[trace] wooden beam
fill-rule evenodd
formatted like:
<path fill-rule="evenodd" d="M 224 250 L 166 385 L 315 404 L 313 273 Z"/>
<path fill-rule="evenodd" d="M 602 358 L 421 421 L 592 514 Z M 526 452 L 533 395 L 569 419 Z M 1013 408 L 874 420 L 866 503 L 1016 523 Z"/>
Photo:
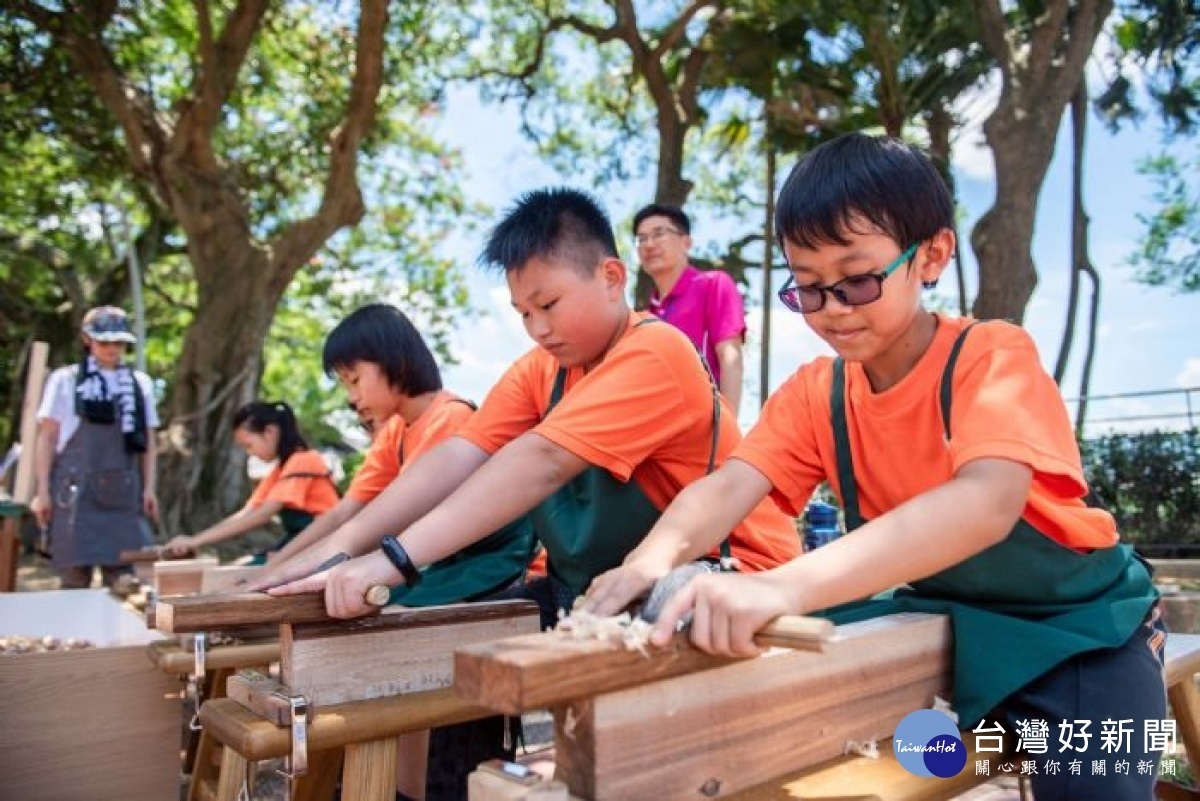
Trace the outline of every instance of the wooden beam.
<path fill-rule="evenodd" d="M 378 616 L 351 621 L 282 626 L 281 633 L 281 681 L 294 693 L 303 695 L 313 707 L 392 695 L 419 692 L 450 686 L 453 680 L 453 656 L 454 648 L 538 631 L 539 626 L 537 606 L 530 601 L 500 601 L 417 608 L 391 607 Z"/>
<path fill-rule="evenodd" d="M 430 728 L 483 718 L 495 714 L 489 709 L 460 700 L 449 688 L 427 692 L 333 705 L 316 711 L 308 732 L 310 751 L 319 751 Z M 256 761 L 287 756 L 290 752 L 291 738 L 289 730 L 263 718 L 230 698 L 205 701 L 200 710 L 200 722 L 221 742 L 248 760 Z"/>
<path fill-rule="evenodd" d="M 154 619 L 156 629 L 166 633 L 179 634 L 206 631 L 233 630 L 286 622 L 328 621 L 323 593 L 312 593 L 300 595 L 275 597 L 262 593 L 238 593 L 182 597 L 160 598 L 155 606 Z"/>
<path fill-rule="evenodd" d="M 236 669 L 259 666 L 265 666 L 279 661 L 279 640 L 264 642 L 250 642 L 243 644 L 210 646 L 205 655 L 205 668 L 214 670 L 229 668 Z M 150 659 L 164 672 L 184 675 L 189 674 L 195 669 L 195 654 L 174 641 L 163 640 L 152 643 L 148 646 Z"/>
<path fill-rule="evenodd" d="M 36 341 L 31 346 L 26 375 L 26 382 L 22 404 L 20 433 L 21 451 L 18 461 L 13 493 L 13 500 L 20 505 L 29 505 L 34 491 L 34 465 L 38 427 L 36 416 L 44 385 L 48 353 L 48 343 Z"/>
<path fill-rule="evenodd" d="M 195 556 L 194 552 L 176 553 L 168 551 L 160 547 L 153 547 L 144 549 L 124 550 L 119 552 L 119 560 L 123 563 L 138 564 L 138 563 L 185 559 L 190 559 Z"/>
<path fill-rule="evenodd" d="M 636 798 L 679 798 L 730 794 L 835 757 L 842 752 L 846 740 L 886 739 L 906 714 L 931 706 L 935 696 L 947 697 L 951 683 L 949 623 L 943 616 L 899 615 L 842 627 L 823 653 L 772 651 L 761 657 L 576 701 L 555 709 L 557 773 L 574 795 L 594 801 Z"/>
<path fill-rule="evenodd" d="M 596 640 L 573 640 L 561 633 L 548 632 L 460 648 L 455 655 L 455 689 L 464 698 L 513 715 L 611 691 L 730 664 L 738 660 L 710 656 L 691 646 L 682 634 L 667 648 L 648 647 L 644 654 L 616 642 Z M 834 626 L 827 620 L 787 615 L 774 622 L 759 640 L 760 644 L 819 649 L 833 636 Z"/>

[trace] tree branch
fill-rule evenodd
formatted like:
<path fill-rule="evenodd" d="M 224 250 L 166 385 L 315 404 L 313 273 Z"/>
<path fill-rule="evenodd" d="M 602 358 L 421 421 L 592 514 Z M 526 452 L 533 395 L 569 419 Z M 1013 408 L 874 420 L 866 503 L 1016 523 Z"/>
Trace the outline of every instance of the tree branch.
<path fill-rule="evenodd" d="M 383 73 L 384 33 L 388 20 L 387 0 L 362 0 L 356 43 L 356 63 L 346 113 L 342 123 L 333 131 L 330 141 L 330 162 L 320 207 L 315 215 L 290 225 L 276 237 L 273 258 L 277 264 L 298 266 L 308 261 L 334 232 L 361 219 L 365 209 L 356 173 L 359 147 L 373 125 Z M 294 273 L 294 269 L 277 270 L 275 280 L 285 286 Z"/>
<path fill-rule="evenodd" d="M 269 6 L 268 0 L 240 0 L 227 17 L 218 40 L 214 41 L 210 11 L 207 0 L 194 0 L 200 34 L 200 62 L 191 105 L 181 117 L 179 128 L 190 138 L 195 133 L 210 134 L 219 121 L 221 108 L 226 104 L 236 85 L 238 75 Z"/>
<path fill-rule="evenodd" d="M 985 46 L 997 61 L 1003 73 L 1007 75 L 1012 67 L 1012 51 L 1006 35 L 1008 28 L 999 0 L 974 0 L 973 4 L 979 19 L 980 34 Z"/>
<path fill-rule="evenodd" d="M 680 14 L 669 26 L 658 43 L 649 55 L 656 60 L 661 60 L 662 56 L 676 46 L 685 33 L 688 25 L 698 12 L 708 7 L 716 5 L 716 0 L 695 0 L 692 4 L 683 10 Z"/>
<path fill-rule="evenodd" d="M 169 188 L 158 172 L 156 164 L 167 136 L 164 121 L 159 118 L 150 98 L 120 73 L 111 55 L 99 39 L 100 29 L 87 29 L 87 16 L 71 12 L 55 13 L 27 0 L 16 0 L 14 10 L 50 36 L 67 54 L 80 75 L 118 122 L 125 137 L 126 149 L 133 171 L 151 186 L 157 201 L 167 207 L 171 206 Z"/>
<path fill-rule="evenodd" d="M 1030 38 L 1030 49 L 1028 62 L 1025 71 L 1032 79 L 1031 89 L 1036 92 L 1036 87 L 1044 85 L 1046 80 L 1050 78 L 1049 71 L 1060 42 L 1067 33 L 1066 22 L 1070 4 L 1069 0 L 1051 0 L 1041 17 L 1035 21 Z"/>

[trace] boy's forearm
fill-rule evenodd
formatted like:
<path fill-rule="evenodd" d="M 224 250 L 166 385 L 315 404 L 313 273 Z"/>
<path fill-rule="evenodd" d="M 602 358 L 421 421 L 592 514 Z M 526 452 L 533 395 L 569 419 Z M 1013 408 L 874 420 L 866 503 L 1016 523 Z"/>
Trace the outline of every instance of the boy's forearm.
<path fill-rule="evenodd" d="M 925 578 L 961 562 L 1004 539 L 1020 517 L 1029 484 L 1030 469 L 1016 463 L 987 460 L 996 471 L 979 462 L 966 466 L 955 479 L 912 499 L 857 530 L 770 572 L 791 592 L 796 613 L 805 613 L 865 598 L 891 588 Z"/>
<path fill-rule="evenodd" d="M 43 425 L 39 426 L 33 452 L 36 484 L 35 491 L 50 492 L 50 475 L 56 454 L 57 438 L 57 429 Z"/>
<path fill-rule="evenodd" d="M 585 469 L 587 462 L 537 434 L 528 433 L 511 442 L 495 454 L 439 506 L 403 532 L 399 539 L 415 563 L 422 566 L 438 561 L 485 537 L 527 512 Z"/>
<path fill-rule="evenodd" d="M 757 470 L 738 460 L 731 460 L 714 473 L 698 480 L 685 488 L 674 500 L 644 540 L 625 560 L 626 564 L 640 563 L 653 566 L 657 572 L 700 558 L 714 549 L 754 508 L 771 489 L 770 482 Z"/>
<path fill-rule="evenodd" d="M 721 377 L 719 389 L 726 398 L 736 414 L 739 410 L 744 378 L 744 362 L 742 345 L 740 341 L 728 340 L 718 344 L 718 359 L 721 369 Z"/>
<path fill-rule="evenodd" d="M 461 437 L 452 437 L 425 454 L 400 474 L 379 496 L 329 537 L 330 547 L 355 557 L 377 548 L 383 536 L 401 532 L 423 517 L 448 497 L 488 459 L 488 453 Z"/>
<path fill-rule="evenodd" d="M 194 539 L 194 546 L 200 547 L 214 544 L 248 532 L 268 524 L 273 516 L 282 509 L 282 505 L 277 502 L 270 501 L 261 505 L 248 509 L 244 509 L 196 535 Z"/>

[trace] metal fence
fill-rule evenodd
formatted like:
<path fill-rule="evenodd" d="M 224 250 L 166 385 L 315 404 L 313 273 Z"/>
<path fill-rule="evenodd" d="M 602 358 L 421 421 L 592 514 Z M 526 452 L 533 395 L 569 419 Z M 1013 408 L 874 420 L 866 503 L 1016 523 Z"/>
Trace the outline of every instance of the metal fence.
<path fill-rule="evenodd" d="M 1126 431 L 1134 431 L 1154 428 L 1171 429 L 1195 429 L 1200 412 L 1200 387 L 1193 387 L 1087 396 L 1087 412 L 1084 421 L 1084 428 L 1093 432 L 1098 428 Z M 1065 399 L 1073 419 L 1078 416 L 1081 397 Z M 1199 396 L 1194 400 L 1194 393 Z"/>

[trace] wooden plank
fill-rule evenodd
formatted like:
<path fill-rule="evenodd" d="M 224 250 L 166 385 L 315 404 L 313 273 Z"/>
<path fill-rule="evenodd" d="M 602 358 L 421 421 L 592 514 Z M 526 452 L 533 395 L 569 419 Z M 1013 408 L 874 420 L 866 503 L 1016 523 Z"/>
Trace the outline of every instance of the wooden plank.
<path fill-rule="evenodd" d="M 176 677 L 162 673 L 146 659 L 143 645 L 0 657 L 0 797 L 33 801 L 72 801 L 97 798 L 148 801 L 179 798 L 180 683 Z"/>
<path fill-rule="evenodd" d="M 329 624 L 286 625 L 281 628 L 281 681 L 294 693 L 303 695 L 314 707 L 447 687 L 453 683 L 454 648 L 538 631 L 539 625 L 537 606 L 530 601 L 501 601 L 418 608 L 392 607 L 375 617 Z"/>
<path fill-rule="evenodd" d="M 27 506 L 33 497 L 35 480 L 34 467 L 38 427 L 36 416 L 44 386 L 48 353 L 48 343 L 35 340 L 30 351 L 21 414 L 20 441 L 22 445 L 17 467 L 12 498 L 16 503 Z"/>
<path fill-rule="evenodd" d="M 217 567 L 220 563 L 216 557 L 207 556 L 184 560 L 156 561 L 153 565 L 153 574 L 152 585 L 156 594 L 160 597 L 180 595 L 194 595 L 200 592 L 202 577 L 205 570 Z"/>
<path fill-rule="evenodd" d="M 155 627 L 162 632 L 175 634 L 244 629 L 270 624 L 328 621 L 323 593 L 275 597 L 262 593 L 237 593 L 182 597 L 160 598 L 155 607 Z"/>
<path fill-rule="evenodd" d="M 729 794 L 838 756 L 847 740 L 885 739 L 907 713 L 931 706 L 935 695 L 946 697 L 951 686 L 949 622 L 941 616 L 900 615 L 843 627 L 824 653 L 774 650 L 761 657 L 577 701 L 555 709 L 557 773 L 575 795 L 595 801 L 649 797 L 676 798 Z"/>
<path fill-rule="evenodd" d="M 967 749 L 966 767 L 956 776 L 948 778 L 920 777 L 903 768 L 895 757 L 890 739 L 879 743 L 879 757 L 841 756 L 806 770 L 796 772 L 729 796 L 732 801 L 793 801 L 798 798 L 810 801 L 844 801 L 848 799 L 886 799 L 890 801 L 942 801 L 953 798 L 990 780 L 993 775 L 979 776 L 975 774 L 976 762 L 988 757 L 994 766 L 1002 761 L 996 754 L 979 754 L 974 749 L 974 736 L 964 731 L 961 738 Z"/>
<path fill-rule="evenodd" d="M 286 686 L 269 676 L 258 671 L 243 670 L 229 678 L 226 685 L 226 695 L 263 719 L 277 726 L 285 727 L 291 725 L 291 708 L 287 699 L 292 693 Z M 316 711 L 309 705 L 309 720 Z"/>
<path fill-rule="evenodd" d="M 252 565 L 220 565 L 205 570 L 201 578 L 200 594 L 208 595 L 224 593 L 238 592 L 241 582 L 254 576 L 262 571 L 262 566 Z"/>
<path fill-rule="evenodd" d="M 408 731 L 415 731 L 483 718 L 495 714 L 490 709 L 458 699 L 449 688 L 427 692 L 333 705 L 317 711 L 309 728 L 309 751 L 341 747 L 354 743 L 395 736 Z M 264 719 L 234 700 L 224 698 L 207 701 L 201 706 L 200 721 L 220 741 L 251 761 L 283 757 L 290 753 L 291 742 L 289 730 Z"/>
<path fill-rule="evenodd" d="M 121 562 L 137 565 L 141 563 L 194 558 L 194 552 L 176 553 L 167 550 L 161 547 L 153 547 L 143 549 L 123 550 L 119 552 L 119 558 Z"/>
<path fill-rule="evenodd" d="M 20 544 L 20 539 L 19 535 L 21 516 L 5 516 L 0 521 L 0 592 L 13 592 L 16 588 L 16 577 L 19 564 Z"/>
<path fill-rule="evenodd" d="M 596 640 L 574 640 L 561 633 L 548 632 L 461 648 L 455 654 L 455 687 L 462 697 L 511 715 L 557 705 L 573 700 L 689 673 L 717 668 L 740 660 L 715 657 L 693 648 L 682 633 L 667 648 L 648 647 L 644 654 L 615 642 Z M 784 643 L 789 647 L 819 648 L 831 636 L 834 627 L 827 621 L 789 615 L 775 622 L 762 644 Z"/>

